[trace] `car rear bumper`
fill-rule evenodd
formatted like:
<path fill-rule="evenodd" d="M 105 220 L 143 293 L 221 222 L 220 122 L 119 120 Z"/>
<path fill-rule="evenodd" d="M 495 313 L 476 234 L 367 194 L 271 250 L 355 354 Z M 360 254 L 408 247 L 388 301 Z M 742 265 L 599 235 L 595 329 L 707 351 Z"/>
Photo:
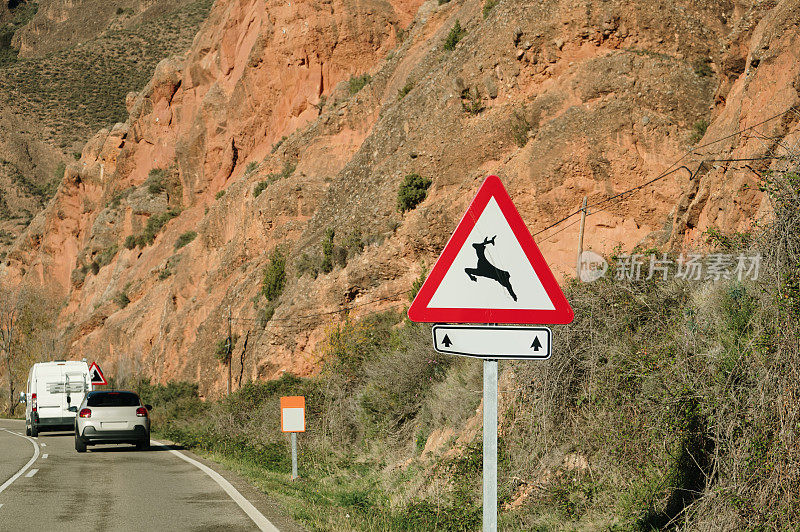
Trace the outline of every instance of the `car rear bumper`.
<path fill-rule="evenodd" d="M 148 441 L 150 436 L 149 431 L 144 425 L 137 425 L 132 428 L 127 430 L 98 430 L 92 426 L 86 426 L 80 438 L 86 443 L 93 443 L 97 442 L 116 443 Z"/>
<path fill-rule="evenodd" d="M 40 432 L 44 431 L 65 430 L 73 430 L 75 416 L 61 417 L 40 417 L 36 414 L 33 419 L 34 424 L 35 424 Z"/>

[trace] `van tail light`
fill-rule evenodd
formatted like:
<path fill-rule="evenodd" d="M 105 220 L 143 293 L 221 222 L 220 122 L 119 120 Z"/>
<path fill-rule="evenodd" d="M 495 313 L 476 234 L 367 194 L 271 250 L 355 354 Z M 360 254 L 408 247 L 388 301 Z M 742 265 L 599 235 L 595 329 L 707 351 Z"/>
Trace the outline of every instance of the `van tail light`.
<path fill-rule="evenodd" d="M 91 410 L 88 408 L 84 408 L 80 410 L 79 415 L 80 418 L 90 418 L 91 416 Z"/>
<path fill-rule="evenodd" d="M 37 394 L 32 392 L 31 397 L 31 406 L 32 412 L 37 412 L 38 410 Z"/>
<path fill-rule="evenodd" d="M 148 416 L 148 412 L 146 408 L 144 407 L 138 407 L 136 411 L 136 415 L 139 417 L 146 417 Z"/>

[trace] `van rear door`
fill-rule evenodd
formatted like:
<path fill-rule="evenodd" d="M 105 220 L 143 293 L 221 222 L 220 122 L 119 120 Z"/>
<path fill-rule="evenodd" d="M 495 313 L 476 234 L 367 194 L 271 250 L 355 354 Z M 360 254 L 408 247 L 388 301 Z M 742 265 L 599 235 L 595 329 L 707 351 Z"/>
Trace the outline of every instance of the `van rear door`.
<path fill-rule="evenodd" d="M 64 392 L 62 400 L 62 404 L 65 417 L 74 417 L 76 413 L 70 413 L 67 409 L 71 406 L 78 407 L 83 400 L 85 395 L 88 390 L 87 375 L 87 371 L 78 371 L 74 368 L 69 368 L 64 374 Z"/>
<path fill-rule="evenodd" d="M 59 418 L 65 416 L 63 415 L 65 397 L 63 392 L 64 388 L 64 365 L 48 365 L 38 367 L 36 373 L 36 385 L 34 390 L 37 394 L 38 409 L 40 418 Z"/>

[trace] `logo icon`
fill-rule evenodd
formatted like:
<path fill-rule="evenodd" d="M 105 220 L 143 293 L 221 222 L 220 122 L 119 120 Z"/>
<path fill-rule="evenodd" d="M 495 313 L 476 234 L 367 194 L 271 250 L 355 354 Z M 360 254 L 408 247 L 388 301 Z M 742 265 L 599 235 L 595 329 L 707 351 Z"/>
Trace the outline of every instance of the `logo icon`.
<path fill-rule="evenodd" d="M 593 282 L 603 277 L 608 269 L 608 263 L 602 256 L 592 251 L 583 251 L 580 256 L 579 263 L 579 277 L 582 282 Z"/>

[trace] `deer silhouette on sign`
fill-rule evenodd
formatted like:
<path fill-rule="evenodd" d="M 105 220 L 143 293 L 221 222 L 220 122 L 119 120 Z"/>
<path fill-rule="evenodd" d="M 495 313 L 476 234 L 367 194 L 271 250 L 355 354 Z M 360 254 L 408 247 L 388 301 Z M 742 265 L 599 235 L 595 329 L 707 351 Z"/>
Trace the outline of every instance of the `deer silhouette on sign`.
<path fill-rule="evenodd" d="M 499 269 L 489 262 L 485 255 L 485 249 L 488 244 L 495 245 L 495 241 L 497 234 L 490 239 L 485 237 L 483 243 L 473 243 L 472 245 L 476 252 L 478 259 L 477 268 L 465 268 L 466 273 L 472 281 L 477 282 L 477 276 L 485 277 L 496 281 L 507 290 L 516 303 L 517 297 L 511 285 L 509 272 Z"/>

